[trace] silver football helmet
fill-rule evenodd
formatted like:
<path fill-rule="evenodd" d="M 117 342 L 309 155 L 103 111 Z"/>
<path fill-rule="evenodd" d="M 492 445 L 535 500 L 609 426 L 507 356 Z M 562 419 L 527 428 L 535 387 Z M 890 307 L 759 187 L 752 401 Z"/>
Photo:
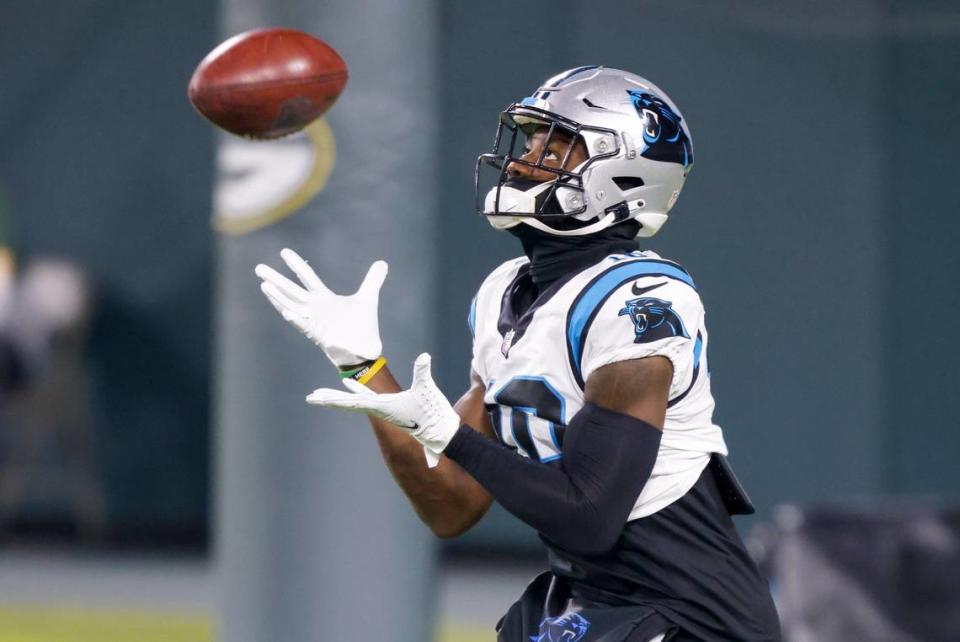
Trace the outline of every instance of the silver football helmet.
<path fill-rule="evenodd" d="M 502 230 L 523 223 L 553 234 L 569 236 L 591 234 L 631 218 L 640 222 L 639 236 L 650 237 L 660 229 L 677 199 L 693 163 L 692 137 L 678 109 L 665 93 L 648 80 L 628 72 L 594 65 L 567 70 L 551 78 L 532 95 L 502 111 L 493 152 L 479 156 L 476 168 L 477 209 L 495 227 Z M 562 163 L 544 164 L 545 151 L 536 160 L 524 159 L 524 138 L 536 131 L 545 133 L 544 151 L 551 140 L 562 139 L 568 146 Z M 555 176 L 547 181 L 521 180 L 511 168 L 512 163 Z M 588 158 L 576 167 L 563 169 L 574 145 L 584 144 Z"/>

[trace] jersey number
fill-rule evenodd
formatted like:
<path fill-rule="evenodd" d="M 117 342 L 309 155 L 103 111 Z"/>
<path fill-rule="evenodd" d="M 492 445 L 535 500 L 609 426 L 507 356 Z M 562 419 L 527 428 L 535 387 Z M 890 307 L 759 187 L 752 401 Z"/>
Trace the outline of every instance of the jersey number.
<path fill-rule="evenodd" d="M 509 411 L 509 428 L 516 446 L 531 458 L 537 461 L 550 461 L 559 458 L 565 430 L 565 400 L 543 377 L 531 377 L 519 376 L 513 378 L 494 395 L 497 404 L 488 404 L 487 409 L 498 436 L 503 443 L 509 443 L 504 438 L 504 411 Z M 535 442 L 541 442 L 545 451 L 558 453 L 553 455 L 541 456 Z"/>

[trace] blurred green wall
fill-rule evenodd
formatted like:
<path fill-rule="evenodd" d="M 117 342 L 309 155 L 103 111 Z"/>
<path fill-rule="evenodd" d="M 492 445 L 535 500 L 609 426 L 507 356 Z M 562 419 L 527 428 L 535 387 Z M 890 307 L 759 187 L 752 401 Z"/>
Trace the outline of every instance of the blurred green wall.
<path fill-rule="evenodd" d="M 443 114 L 429 135 L 439 160 L 437 224 L 409 233 L 431 235 L 442 252 L 436 345 L 438 380 L 452 397 L 466 387 L 470 347 L 464 318 L 471 298 L 485 273 L 520 249 L 473 214 L 473 162 L 492 143 L 498 111 L 556 71 L 581 64 L 604 64 L 634 70 L 666 88 L 692 126 L 697 164 L 667 227 L 645 245 L 684 264 L 698 280 L 707 309 L 718 422 L 724 426 L 736 468 L 765 515 L 779 501 L 821 502 L 884 493 L 932 496 L 954 501 L 960 496 L 958 349 L 953 333 L 960 307 L 957 291 L 960 187 L 953 158 L 960 143 L 956 106 L 960 100 L 960 9 L 952 2 L 875 0 L 794 2 L 597 2 L 491 0 L 484 3 L 440 2 L 437 95 L 425 95 Z M 208 226 L 213 168 L 213 130 L 191 111 L 184 87 L 195 64 L 217 40 L 214 2 L 133 3 L 85 0 L 73 2 L 6 2 L 0 56 L 5 88 L 0 107 L 0 188 L 5 194 L 18 249 L 73 257 L 98 283 L 99 313 L 91 356 L 111 517 L 130 533 L 203 533 L 207 516 L 211 233 Z M 464 544 L 530 545 L 529 531 L 496 510 Z"/>
<path fill-rule="evenodd" d="M 74 0 L 55 2 L 4 2 L 0 43 L 3 97 L 0 101 L 0 190 L 6 193 L 14 246 L 23 256 L 50 255 L 69 258 L 90 274 L 95 287 L 96 309 L 88 363 L 95 403 L 99 456 L 113 535 L 124 540 L 201 542 L 205 535 L 207 512 L 212 236 L 209 225 L 213 163 L 213 130 L 195 115 L 186 97 L 186 83 L 193 69 L 215 40 L 215 8 L 212 2 L 131 3 L 120 0 Z"/>
<path fill-rule="evenodd" d="M 960 430 L 960 385 L 955 370 L 960 351 L 952 335 L 960 309 L 957 211 L 960 189 L 954 159 L 960 140 L 956 109 L 960 95 L 960 6 L 944 2 L 670 2 L 500 2 L 485 2 L 483 13 L 460 3 L 444 3 L 440 153 L 445 158 L 438 240 L 447 250 L 440 300 L 445 302 L 441 365 L 446 392 L 457 395 L 466 387 L 470 337 L 460 322 L 481 279 L 495 264 L 520 253 L 519 243 L 473 216 L 472 159 L 492 144 L 498 111 L 561 69 L 599 63 L 635 71 L 663 87 L 680 107 L 693 132 L 697 163 L 664 231 L 642 245 L 685 264 L 697 280 L 707 310 L 716 419 L 724 428 L 733 463 L 765 517 L 777 502 L 843 502 L 880 493 L 931 496 L 954 501 L 960 496 Z M 475 543 L 535 545 L 530 530 L 496 510 L 456 547 Z"/>
<path fill-rule="evenodd" d="M 889 137 L 884 140 L 885 254 L 882 270 L 883 289 L 877 299 L 877 314 L 883 321 L 884 352 L 881 370 L 885 374 L 883 396 L 885 465 L 880 478 L 883 491 L 929 495 L 944 494 L 956 500 L 960 492 L 960 376 L 956 373 L 960 354 L 956 334 L 960 312 L 960 173 L 956 161 L 960 144 L 960 20 L 956 3 L 891 1 L 889 15 L 901 28 L 883 43 L 882 127 Z"/>

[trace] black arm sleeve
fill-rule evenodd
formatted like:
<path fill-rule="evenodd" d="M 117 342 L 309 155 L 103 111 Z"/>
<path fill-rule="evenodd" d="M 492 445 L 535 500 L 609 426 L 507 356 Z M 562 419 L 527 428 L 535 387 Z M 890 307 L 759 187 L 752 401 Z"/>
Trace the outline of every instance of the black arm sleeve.
<path fill-rule="evenodd" d="M 616 542 L 637 499 L 653 468 L 661 437 L 661 431 L 641 420 L 588 403 L 573 418 L 566 429 L 560 466 L 543 464 L 523 457 L 467 426 L 462 425 L 443 453 L 468 472 L 506 509 L 556 544 L 572 552 L 594 554 L 610 550 Z"/>

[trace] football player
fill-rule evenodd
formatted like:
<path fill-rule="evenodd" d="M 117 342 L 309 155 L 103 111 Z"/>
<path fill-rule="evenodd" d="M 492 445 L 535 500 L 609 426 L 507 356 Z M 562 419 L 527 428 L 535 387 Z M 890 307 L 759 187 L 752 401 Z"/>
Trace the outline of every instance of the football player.
<path fill-rule="evenodd" d="M 286 249 L 281 257 L 301 282 L 297 284 L 264 265 L 257 266 L 263 292 L 284 317 L 312 339 L 339 368 L 348 392 L 320 388 L 306 398 L 309 403 L 368 414 L 389 469 L 421 517 L 438 536 L 451 537 L 468 530 L 495 500 L 538 532 L 549 552 L 550 569 L 535 579 L 497 625 L 498 639 L 506 642 L 698 640 L 777 640 L 780 634 L 777 615 L 765 581 L 745 550 L 729 515 L 753 510 L 725 460 L 727 452 L 721 429 L 714 423 L 704 311 L 694 278 L 678 264 L 638 248 L 637 238 L 655 235 L 675 203 L 694 160 L 691 134 L 677 106 L 651 81 L 621 70 L 590 66 L 565 71 L 501 113 L 494 150 L 477 160 L 477 208 L 494 226 L 519 238 L 525 254 L 496 268 L 480 286 L 468 315 L 473 338 L 470 389 L 452 406 L 432 381 L 429 354 L 415 360 L 412 387 L 403 391 L 386 368 L 377 323 L 377 296 L 388 269 L 383 261 L 373 264 L 357 294 L 342 297 L 330 291 L 300 256 Z"/>

